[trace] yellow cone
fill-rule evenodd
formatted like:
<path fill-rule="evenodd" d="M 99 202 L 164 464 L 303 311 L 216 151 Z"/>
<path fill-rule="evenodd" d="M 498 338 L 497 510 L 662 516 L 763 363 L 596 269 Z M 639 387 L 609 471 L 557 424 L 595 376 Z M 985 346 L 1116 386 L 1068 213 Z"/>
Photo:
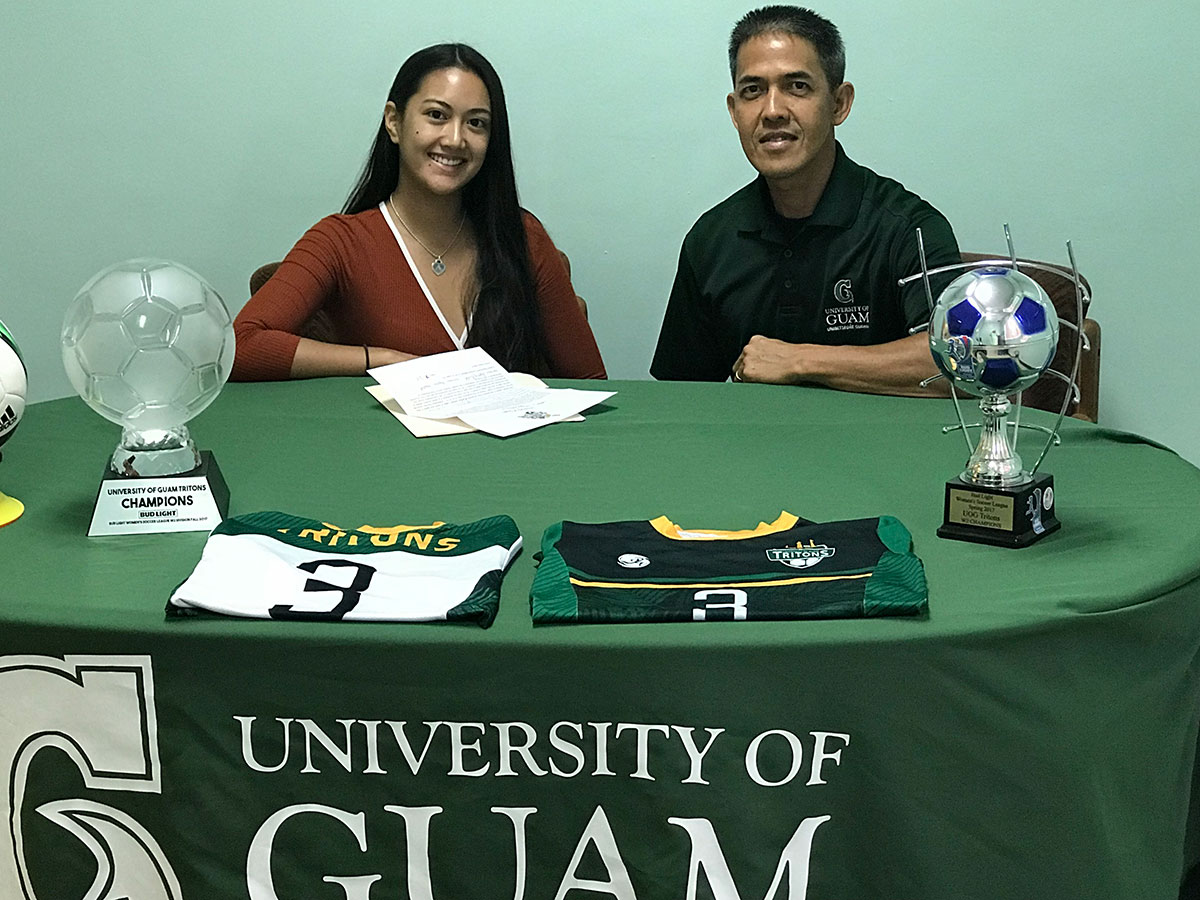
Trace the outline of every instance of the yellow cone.
<path fill-rule="evenodd" d="M 0 527 L 7 525 L 14 521 L 21 516 L 24 510 L 24 505 L 17 499 L 0 492 Z"/>

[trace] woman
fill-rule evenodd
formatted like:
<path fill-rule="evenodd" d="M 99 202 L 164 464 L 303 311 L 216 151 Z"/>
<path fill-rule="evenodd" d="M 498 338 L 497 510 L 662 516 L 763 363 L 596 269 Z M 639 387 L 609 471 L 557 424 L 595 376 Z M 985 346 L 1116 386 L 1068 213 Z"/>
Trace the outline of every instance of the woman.
<path fill-rule="evenodd" d="M 512 163 L 507 113 L 499 77 L 484 56 L 462 44 L 440 44 L 417 52 L 402 65 L 391 88 L 377 136 L 361 177 L 340 215 L 327 216 L 306 233 L 235 319 L 237 350 L 232 376 L 236 380 L 262 380 L 333 375 L 360 375 L 369 367 L 480 345 L 509 370 L 561 377 L 604 378 L 605 370 L 593 336 L 574 295 L 562 258 L 537 219 L 519 207 Z M 301 336 L 316 313 L 325 313 L 337 338 L 330 341 Z"/>

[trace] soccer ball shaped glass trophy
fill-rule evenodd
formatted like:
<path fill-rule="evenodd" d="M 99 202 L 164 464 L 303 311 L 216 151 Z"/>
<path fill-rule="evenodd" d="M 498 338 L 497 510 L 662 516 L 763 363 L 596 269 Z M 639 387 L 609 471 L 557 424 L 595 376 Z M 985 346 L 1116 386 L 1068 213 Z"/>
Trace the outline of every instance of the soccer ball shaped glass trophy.
<path fill-rule="evenodd" d="M 946 483 L 944 521 L 937 534 L 943 537 L 1013 547 L 1025 547 L 1061 527 L 1054 508 L 1053 475 L 1037 472 L 1050 446 L 1058 441 L 1058 430 L 1074 391 L 1075 371 L 1069 377 L 1055 372 L 1071 384 L 1053 429 L 1019 422 L 1020 395 L 1048 371 L 1058 346 L 1061 324 L 1076 329 L 1076 368 L 1083 345 L 1082 329 L 1060 320 L 1050 296 L 1022 268 L 1044 269 L 1075 281 L 1077 322 L 1082 322 L 1084 290 L 1068 243 L 1072 272 L 1037 263 L 1017 261 L 1006 225 L 1011 259 L 947 266 L 931 271 L 926 268 L 923 243 L 918 229 L 922 273 L 901 281 L 923 278 L 932 313 L 927 327 L 931 353 L 940 373 L 952 383 L 951 395 L 960 427 L 966 437 L 969 428 L 963 417 L 956 391 L 978 398 L 983 421 L 977 445 L 967 438 L 970 455 L 963 473 Z M 1019 428 L 1033 428 L 1049 435 L 1034 465 L 1027 470 L 1016 448 Z M 928 275 L 963 268 L 968 270 L 953 280 L 933 302 Z M 1008 417 L 1016 397 L 1018 421 L 1010 425 Z"/>
<path fill-rule="evenodd" d="M 91 278 L 77 294 L 66 312 L 62 332 L 63 363 L 73 387 L 93 410 L 122 428 L 121 438 L 111 458 L 89 534 L 107 534 L 211 529 L 223 516 L 229 496 L 211 453 L 197 451 L 186 424 L 216 399 L 232 368 L 234 344 L 231 316 L 214 288 L 189 268 L 165 260 L 135 259 L 112 265 Z"/>

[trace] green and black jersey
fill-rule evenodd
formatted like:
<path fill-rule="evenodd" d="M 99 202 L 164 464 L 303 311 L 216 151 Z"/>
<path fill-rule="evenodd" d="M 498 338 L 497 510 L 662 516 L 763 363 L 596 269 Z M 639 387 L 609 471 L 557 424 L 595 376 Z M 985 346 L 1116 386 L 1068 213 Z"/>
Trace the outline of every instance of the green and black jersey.
<path fill-rule="evenodd" d="M 922 562 L 913 554 L 911 535 L 902 523 L 890 516 L 815 524 L 785 512 L 774 522 L 743 531 L 684 530 L 664 517 L 649 521 L 629 521 L 593 524 L 563 522 L 550 526 L 542 537 L 541 560 L 532 588 L 531 604 L 534 623 L 571 623 L 801 619 L 923 614 L 927 608 L 927 591 Z"/>

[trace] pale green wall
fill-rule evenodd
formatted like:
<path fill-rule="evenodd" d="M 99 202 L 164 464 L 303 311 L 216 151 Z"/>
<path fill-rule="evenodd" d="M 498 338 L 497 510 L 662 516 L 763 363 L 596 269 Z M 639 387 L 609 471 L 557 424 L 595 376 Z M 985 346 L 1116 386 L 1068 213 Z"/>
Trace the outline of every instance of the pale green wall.
<path fill-rule="evenodd" d="M 522 198 L 570 255 L 611 375 L 644 378 L 682 235 L 697 215 L 751 177 L 724 111 L 724 41 L 745 2 L 405 2 L 314 3 L 226 0 L 178 4 L 128 2 L 8 4 L 0 27 L 0 311 L 28 355 L 34 400 L 68 394 L 56 346 L 62 310 L 89 275 L 117 259 L 151 255 L 176 259 L 207 275 L 235 311 L 245 301 L 247 275 L 261 262 L 280 258 L 309 223 L 340 206 L 364 156 L 394 71 L 409 51 L 450 38 L 473 43 L 495 62 L 509 93 Z M 1200 188 L 1200 69 L 1195 48 L 1200 9 L 1195 3 L 939 2 L 830 2 L 820 8 L 843 28 L 858 99 L 840 137 L 856 159 L 905 182 L 947 213 L 966 249 L 1001 248 L 1001 223 L 1011 222 L 1021 254 L 1065 261 L 1064 241 L 1070 237 L 1097 296 L 1093 314 L 1104 324 L 1102 422 L 1155 437 L 1200 462 L 1200 388 L 1193 373 L 1200 314 L 1194 279 Z"/>

